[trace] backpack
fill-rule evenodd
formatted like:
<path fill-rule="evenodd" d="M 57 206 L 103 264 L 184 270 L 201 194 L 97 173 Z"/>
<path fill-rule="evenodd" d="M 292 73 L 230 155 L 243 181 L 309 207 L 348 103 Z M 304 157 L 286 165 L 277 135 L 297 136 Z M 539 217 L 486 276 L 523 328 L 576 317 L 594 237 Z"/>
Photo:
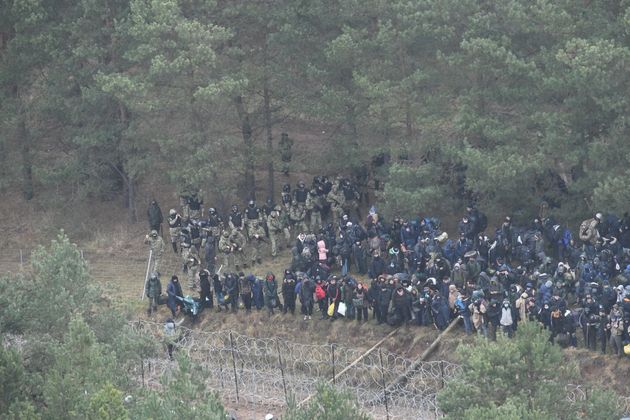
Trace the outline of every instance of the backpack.
<path fill-rule="evenodd" d="M 318 284 L 315 289 L 315 294 L 316 298 L 318 301 L 324 299 L 326 295 L 326 294 L 322 287 Z"/>

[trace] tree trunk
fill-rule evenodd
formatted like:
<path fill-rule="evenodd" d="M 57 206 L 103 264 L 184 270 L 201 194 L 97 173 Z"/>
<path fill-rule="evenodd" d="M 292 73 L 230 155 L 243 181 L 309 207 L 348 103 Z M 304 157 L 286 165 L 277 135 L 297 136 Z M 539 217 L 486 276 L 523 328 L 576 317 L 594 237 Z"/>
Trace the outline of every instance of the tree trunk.
<path fill-rule="evenodd" d="M 137 222 L 137 218 L 136 195 L 136 180 L 131 176 L 127 176 L 128 206 L 128 220 L 131 225 Z"/>
<path fill-rule="evenodd" d="M 243 103 L 243 98 L 239 95 L 234 99 L 237 111 L 241 124 L 241 128 L 243 143 L 245 148 L 243 156 L 245 160 L 244 165 L 244 188 L 250 199 L 255 200 L 255 184 L 254 161 L 253 139 L 252 130 L 250 119 Z"/>
<path fill-rule="evenodd" d="M 268 162 L 267 166 L 268 172 L 268 197 L 273 198 L 275 195 L 274 164 L 273 136 L 272 131 L 272 120 L 270 104 L 270 97 L 267 78 L 265 79 L 264 92 L 263 90 L 264 100 L 264 105 L 265 123 L 267 138 L 267 144 Z"/>
<path fill-rule="evenodd" d="M 20 150 L 22 161 L 22 172 L 23 184 L 22 191 L 25 199 L 30 200 L 33 198 L 34 194 L 32 168 L 32 157 L 30 140 L 28 131 L 26 125 L 26 118 L 24 112 L 20 110 L 19 120 L 17 126 L 17 134 L 16 132 L 17 142 L 20 146 Z"/>

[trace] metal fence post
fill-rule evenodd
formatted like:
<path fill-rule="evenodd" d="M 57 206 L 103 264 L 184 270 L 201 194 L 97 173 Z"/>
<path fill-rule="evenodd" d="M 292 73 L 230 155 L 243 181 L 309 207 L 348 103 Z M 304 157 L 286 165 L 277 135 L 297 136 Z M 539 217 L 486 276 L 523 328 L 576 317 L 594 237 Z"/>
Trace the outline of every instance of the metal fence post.
<path fill-rule="evenodd" d="M 278 354 L 278 361 L 280 369 L 283 386 L 284 393 L 285 399 L 285 403 L 288 403 L 288 398 L 286 385 L 285 376 L 283 365 L 281 357 L 281 354 L 278 340 L 276 340 L 276 346 Z"/>
<path fill-rule="evenodd" d="M 232 332 L 231 330 L 229 333 L 230 344 L 231 348 L 232 359 L 234 378 L 235 386 L 236 398 L 238 404 L 239 402 L 239 393 L 238 382 L 236 366 L 235 357 L 235 351 Z"/>
<path fill-rule="evenodd" d="M 386 384 L 385 378 L 383 361 L 382 356 L 382 352 L 380 348 L 379 349 L 379 357 L 381 369 L 382 383 L 383 390 L 384 396 L 384 402 L 386 413 L 386 419 L 389 420 L 389 413 L 388 400 Z"/>

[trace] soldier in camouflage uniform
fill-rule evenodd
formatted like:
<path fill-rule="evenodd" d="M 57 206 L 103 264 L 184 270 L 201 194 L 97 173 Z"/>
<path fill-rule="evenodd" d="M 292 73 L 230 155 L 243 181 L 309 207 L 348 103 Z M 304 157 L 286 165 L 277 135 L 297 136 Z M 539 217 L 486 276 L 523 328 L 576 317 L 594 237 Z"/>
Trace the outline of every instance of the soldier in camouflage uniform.
<path fill-rule="evenodd" d="M 192 247 L 192 243 L 188 227 L 182 227 L 181 231 L 180 242 L 181 254 L 181 258 L 182 268 L 184 272 L 187 272 L 189 254 L 194 247 Z"/>
<path fill-rule="evenodd" d="M 277 257 L 278 244 L 281 239 L 281 235 L 283 234 L 283 223 L 279 216 L 279 212 L 277 210 L 273 210 L 270 214 L 267 219 L 267 223 L 270 241 L 271 243 L 271 254 L 273 257 Z"/>
<path fill-rule="evenodd" d="M 195 248 L 192 248 L 193 251 L 190 251 L 187 263 L 188 268 L 187 272 L 188 282 L 188 289 L 195 289 L 197 286 L 197 274 L 200 268 L 200 261 L 199 257 L 195 251 L 194 252 Z"/>
<path fill-rule="evenodd" d="M 299 233 L 306 233 L 308 230 L 305 220 L 306 215 L 306 211 L 303 205 L 294 200 L 290 209 L 289 214 L 289 219 L 294 228 L 294 232 Z"/>
<path fill-rule="evenodd" d="M 251 239 L 251 231 L 254 223 L 259 223 L 262 219 L 262 214 L 260 210 L 253 200 L 250 200 L 245 210 L 245 223 L 247 230 L 247 237 Z"/>
<path fill-rule="evenodd" d="M 262 226 L 258 221 L 254 221 L 250 228 L 249 233 L 249 242 L 251 246 L 251 255 L 252 267 L 256 262 L 261 264 L 261 257 L 265 248 L 266 239 L 264 230 Z"/>
<path fill-rule="evenodd" d="M 291 189 L 290 184 L 285 184 L 281 193 L 281 202 L 286 211 L 288 211 L 290 207 L 292 199 Z"/>
<path fill-rule="evenodd" d="M 360 196 L 358 191 L 354 185 L 348 180 L 344 180 L 340 185 L 345 201 L 343 208 L 345 213 L 349 215 L 356 213 L 360 220 L 361 216 L 359 210 L 359 202 Z"/>
<path fill-rule="evenodd" d="M 159 274 L 159 270 L 162 256 L 164 251 L 164 242 L 158 234 L 157 230 L 152 230 L 150 234 L 145 236 L 145 244 L 148 244 L 152 253 L 152 265 L 149 271 L 154 272 Z"/>
<path fill-rule="evenodd" d="M 278 217 L 281 222 L 282 226 L 282 230 L 286 244 L 285 246 L 290 246 L 291 240 L 291 235 L 290 231 L 291 227 L 289 219 L 288 210 L 283 210 L 281 206 L 276 206 L 276 210 L 278 213 Z"/>
<path fill-rule="evenodd" d="M 282 164 L 282 171 L 285 175 L 289 175 L 290 164 L 292 156 L 292 148 L 294 141 L 288 137 L 288 134 L 283 132 L 279 143 L 280 152 Z"/>
<path fill-rule="evenodd" d="M 221 231 L 224 227 L 223 221 L 221 217 L 217 213 L 215 208 L 212 207 L 208 209 L 208 218 L 206 224 L 206 229 L 210 230 L 215 238 L 220 238 Z"/>
<path fill-rule="evenodd" d="M 244 255 L 244 248 L 247 240 L 240 229 L 234 229 L 231 233 L 229 237 L 230 242 L 232 245 L 232 250 L 234 261 L 235 270 L 239 270 L 241 266 L 242 267 L 246 267 Z"/>
<path fill-rule="evenodd" d="M 331 191 L 327 194 L 326 200 L 330 203 L 332 215 L 332 219 L 333 225 L 337 225 L 341 219 L 344 213 L 345 198 L 343 193 L 339 187 L 339 183 L 336 182 L 332 187 Z"/>
<path fill-rule="evenodd" d="M 190 187 L 186 187 L 184 188 L 183 188 L 179 195 L 180 205 L 182 208 L 182 212 L 181 216 L 183 219 L 187 219 L 190 217 L 189 206 L 189 202 L 191 195 L 191 189 Z"/>
<path fill-rule="evenodd" d="M 169 225 L 169 232 L 172 246 L 174 253 L 178 252 L 177 244 L 178 245 L 180 241 L 181 230 L 182 224 L 182 219 L 175 209 L 170 209 L 169 214 L 167 221 Z"/>
<path fill-rule="evenodd" d="M 321 229 L 322 225 L 321 211 L 323 207 L 322 198 L 315 189 L 314 189 L 309 192 L 305 205 L 305 209 L 310 212 L 310 228 L 311 232 L 317 232 Z"/>
<path fill-rule="evenodd" d="M 193 191 L 188 199 L 189 217 L 191 220 L 196 221 L 200 219 L 202 215 L 203 211 L 203 199 L 201 195 L 197 192 Z"/>
<path fill-rule="evenodd" d="M 227 272 L 230 265 L 230 258 L 232 254 L 232 244 L 230 240 L 230 234 L 227 229 L 222 231 L 221 237 L 219 241 L 218 247 L 222 258 L 222 264 L 224 272 Z"/>
<path fill-rule="evenodd" d="M 236 229 L 242 229 L 245 227 L 243 214 L 239 210 L 238 205 L 234 204 L 232 208 L 228 218 L 228 225 L 232 231 Z"/>

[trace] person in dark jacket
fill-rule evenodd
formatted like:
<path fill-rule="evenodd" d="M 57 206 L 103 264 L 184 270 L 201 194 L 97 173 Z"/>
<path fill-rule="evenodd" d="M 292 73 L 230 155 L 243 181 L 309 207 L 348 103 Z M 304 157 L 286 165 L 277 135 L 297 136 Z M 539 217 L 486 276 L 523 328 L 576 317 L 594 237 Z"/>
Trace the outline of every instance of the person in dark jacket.
<path fill-rule="evenodd" d="M 282 287 L 282 292 L 284 304 L 283 311 L 286 314 L 288 310 L 293 315 L 295 314 L 296 292 L 295 294 L 296 281 L 295 277 L 290 270 L 285 270 L 285 272 Z"/>
<path fill-rule="evenodd" d="M 264 306 L 264 302 L 263 287 L 264 281 L 262 278 L 256 277 L 252 285 L 252 289 L 253 303 L 257 310 L 261 310 Z"/>
<path fill-rule="evenodd" d="M 202 305 L 208 308 L 213 308 L 213 299 L 211 290 L 210 279 L 210 271 L 207 269 L 205 269 L 200 272 L 199 276 L 200 282 L 200 300 Z"/>
<path fill-rule="evenodd" d="M 408 292 L 400 284 L 396 289 L 396 290 L 393 294 L 392 301 L 395 315 L 399 323 L 403 323 L 406 325 L 408 325 L 411 318 L 411 298 Z"/>
<path fill-rule="evenodd" d="M 359 282 L 353 292 L 353 305 L 356 312 L 357 322 L 368 322 L 368 290 Z"/>
<path fill-rule="evenodd" d="M 177 276 L 173 275 L 167 287 L 167 293 L 168 297 L 167 300 L 167 305 L 171 312 L 173 317 L 175 317 L 179 303 L 177 297 L 183 298 L 182 290 Z"/>
<path fill-rule="evenodd" d="M 315 283 L 306 275 L 301 276 L 301 285 L 299 293 L 299 296 L 301 304 L 302 312 L 304 316 L 304 320 L 308 320 L 312 319 L 312 316 L 314 303 Z"/>
<path fill-rule="evenodd" d="M 442 332 L 448 325 L 450 313 L 448 305 L 447 299 L 441 295 L 439 291 L 436 291 L 433 296 L 431 302 L 431 310 L 433 317 L 435 325 Z"/>
<path fill-rule="evenodd" d="M 236 273 L 226 274 L 225 281 L 225 298 L 230 306 L 232 312 L 234 313 L 237 311 L 239 290 L 238 279 Z"/>
<path fill-rule="evenodd" d="M 367 271 L 367 254 L 365 249 L 361 241 L 356 241 L 352 249 L 352 258 L 355 265 L 358 273 L 362 275 L 365 275 Z"/>
<path fill-rule="evenodd" d="M 161 235 L 162 231 L 163 216 L 160 208 L 156 200 L 152 200 L 148 208 L 147 213 L 148 220 L 150 228 L 150 230 L 157 230 Z"/>
<path fill-rule="evenodd" d="M 393 285 L 386 283 L 385 278 L 381 277 L 379 281 L 379 285 L 377 289 L 376 298 L 376 309 L 378 324 L 386 323 L 389 306 L 393 290 Z"/>
<path fill-rule="evenodd" d="M 277 291 L 278 287 L 274 273 L 268 273 L 264 282 L 263 289 L 265 305 L 267 306 L 270 315 L 273 315 L 273 308 L 279 307 Z"/>
<path fill-rule="evenodd" d="M 330 280 L 327 290 L 327 296 L 329 300 L 330 304 L 334 305 L 333 313 L 331 317 L 331 321 L 334 321 L 337 317 L 337 313 L 340 301 L 341 301 L 341 291 L 337 282 L 337 277 L 333 276 Z"/>
<path fill-rule="evenodd" d="M 156 311 L 162 291 L 162 287 L 157 273 L 152 273 L 147 283 L 146 290 L 146 295 L 149 300 L 149 306 L 147 311 L 150 316 Z"/>
<path fill-rule="evenodd" d="M 375 279 L 382 274 L 386 273 L 386 263 L 380 255 L 379 251 L 374 251 L 372 261 L 368 271 L 368 275 L 371 279 Z"/>
<path fill-rule="evenodd" d="M 252 287 L 256 279 L 252 273 L 245 277 L 244 273 L 240 272 L 239 275 L 239 280 L 240 296 L 247 313 L 251 312 L 252 304 Z"/>
<path fill-rule="evenodd" d="M 496 341 L 496 333 L 500 326 L 500 321 L 502 313 L 502 309 L 501 305 L 497 299 L 492 298 L 489 303 L 487 310 L 487 319 L 488 335 L 491 340 Z"/>
<path fill-rule="evenodd" d="M 217 307 L 219 312 L 221 312 L 223 306 L 227 311 L 227 306 L 225 298 L 223 283 L 220 278 L 218 274 L 213 274 L 213 286 L 215 294 L 217 298 Z"/>

